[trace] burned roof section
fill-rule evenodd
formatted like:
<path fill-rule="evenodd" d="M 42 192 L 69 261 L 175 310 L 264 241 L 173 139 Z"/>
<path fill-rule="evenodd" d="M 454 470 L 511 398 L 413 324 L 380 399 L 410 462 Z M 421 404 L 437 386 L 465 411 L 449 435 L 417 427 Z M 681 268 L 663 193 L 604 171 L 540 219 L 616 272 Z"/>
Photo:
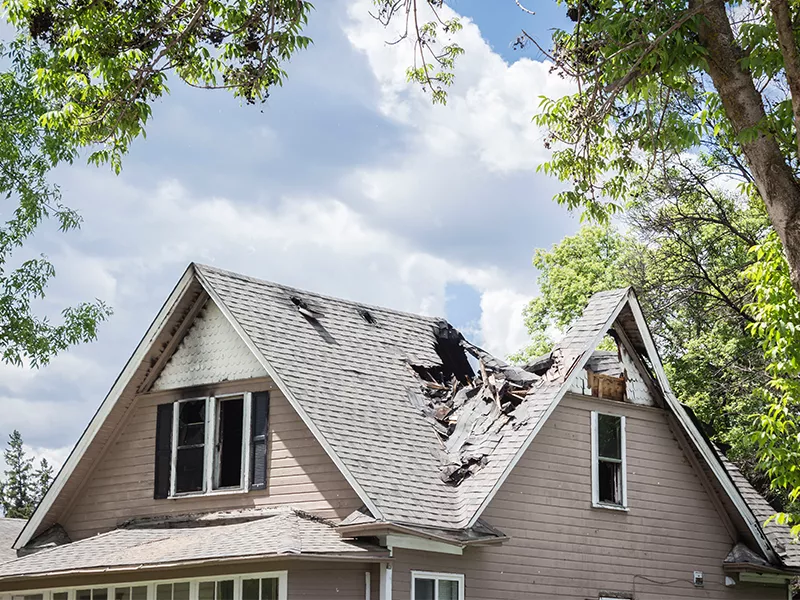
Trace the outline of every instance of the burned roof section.
<path fill-rule="evenodd" d="M 502 438 L 505 428 L 514 426 L 514 421 L 523 422 L 525 415 L 517 412 L 530 391 L 538 386 L 543 377 L 522 367 L 508 364 L 469 342 L 452 326 L 443 321 L 434 326 L 435 348 L 442 361 L 441 365 L 427 366 L 410 364 L 420 381 L 420 389 L 409 393 L 409 397 L 430 422 L 439 439 L 440 446 L 437 452 L 443 482 L 457 486 L 467 477 L 486 465 L 492 452 Z M 470 356 L 478 363 L 478 373 L 474 372 L 470 363 Z M 539 369 L 545 364 L 552 366 L 552 358 L 540 362 Z"/>

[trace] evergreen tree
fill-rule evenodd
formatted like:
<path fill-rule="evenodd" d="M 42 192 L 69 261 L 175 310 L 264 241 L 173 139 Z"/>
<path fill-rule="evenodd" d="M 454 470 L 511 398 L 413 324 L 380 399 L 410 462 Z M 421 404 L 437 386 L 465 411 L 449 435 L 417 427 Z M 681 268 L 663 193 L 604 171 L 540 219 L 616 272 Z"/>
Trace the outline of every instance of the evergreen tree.
<path fill-rule="evenodd" d="M 48 489 L 53 479 L 53 469 L 46 459 L 42 458 L 38 467 L 34 471 L 34 460 L 26 456 L 23 446 L 23 440 L 19 431 L 15 430 L 10 434 L 7 448 L 4 452 L 4 458 L 6 463 L 5 478 L 0 484 L 0 503 L 4 516 L 10 518 L 29 518 Z"/>

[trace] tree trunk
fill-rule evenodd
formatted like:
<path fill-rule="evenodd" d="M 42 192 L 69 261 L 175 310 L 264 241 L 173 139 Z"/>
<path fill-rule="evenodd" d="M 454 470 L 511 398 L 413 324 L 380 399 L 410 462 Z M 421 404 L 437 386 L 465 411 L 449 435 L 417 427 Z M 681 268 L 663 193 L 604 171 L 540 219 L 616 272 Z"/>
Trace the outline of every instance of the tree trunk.
<path fill-rule="evenodd" d="M 727 14 L 724 0 L 691 0 L 691 6 L 704 3 L 703 16 L 698 32 L 701 44 L 707 49 L 708 72 L 720 97 L 727 116 L 737 134 L 745 130 L 764 127 L 766 118 L 762 97 L 756 88 L 751 74 L 742 67 L 740 60 L 744 54 L 735 39 Z M 784 246 L 790 270 L 791 280 L 796 293 L 800 298 L 800 185 L 775 139 L 766 129 L 762 129 L 756 137 L 747 137 L 748 141 L 742 143 L 742 148 L 761 196 L 764 201 L 771 221 Z"/>

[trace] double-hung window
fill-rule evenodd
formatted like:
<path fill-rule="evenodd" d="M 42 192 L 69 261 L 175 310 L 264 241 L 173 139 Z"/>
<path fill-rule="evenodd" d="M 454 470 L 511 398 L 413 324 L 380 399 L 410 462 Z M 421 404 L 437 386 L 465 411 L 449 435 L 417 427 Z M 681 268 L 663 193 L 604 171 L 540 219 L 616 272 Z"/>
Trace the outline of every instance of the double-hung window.
<path fill-rule="evenodd" d="M 464 600 L 464 576 L 461 574 L 454 574 L 438 573 L 418 571 L 412 571 L 412 587 L 411 600 Z"/>
<path fill-rule="evenodd" d="M 266 488 L 268 413 L 269 396 L 265 392 L 183 399 L 159 406 L 157 416 L 154 498 Z"/>
<path fill-rule="evenodd" d="M 592 495 L 593 505 L 599 507 L 622 509 L 627 509 L 626 466 L 626 450 L 625 417 L 596 412 L 592 412 L 591 430 L 592 434 Z"/>

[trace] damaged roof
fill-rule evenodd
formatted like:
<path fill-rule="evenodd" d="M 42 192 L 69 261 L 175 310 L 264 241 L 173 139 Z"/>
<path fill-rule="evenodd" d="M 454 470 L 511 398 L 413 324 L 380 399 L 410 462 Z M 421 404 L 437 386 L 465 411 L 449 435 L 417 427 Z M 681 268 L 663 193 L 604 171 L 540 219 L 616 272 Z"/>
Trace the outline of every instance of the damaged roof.
<path fill-rule="evenodd" d="M 494 429 L 484 439 L 484 448 L 466 448 L 492 457 L 456 486 L 442 478 L 443 454 L 453 457 L 452 470 L 460 469 L 462 447 L 456 442 L 446 444 L 414 399 L 424 387 L 419 373 L 443 371 L 467 384 L 473 374 L 459 333 L 441 319 L 373 307 L 303 291 L 198 264 L 196 270 L 212 295 L 231 315 L 274 370 L 274 379 L 317 429 L 347 471 L 373 504 L 382 520 L 431 527 L 459 529 L 472 525 L 479 509 L 548 409 L 553 405 L 577 357 L 591 352 L 593 339 L 606 333 L 608 319 L 629 292 L 626 288 L 597 294 L 553 353 L 554 362 L 543 377 L 528 373 L 524 401 L 514 408 L 513 426 L 497 428 L 490 417 L 483 420 Z M 483 353 L 484 365 L 500 386 L 509 377 L 505 364 Z M 486 403 L 474 403 L 472 407 L 484 410 Z M 372 317 L 372 323 L 363 317 L 365 309 Z"/>
<path fill-rule="evenodd" d="M 651 341 L 630 288 L 595 293 L 587 307 L 549 356 L 523 367 L 510 366 L 465 341 L 446 321 L 324 296 L 201 265 L 192 265 L 187 273 L 211 297 L 286 396 L 364 502 L 375 521 L 442 530 L 461 530 L 476 527 L 481 513 L 565 393 L 573 376 L 591 360 L 599 373 L 614 368 L 610 359 L 593 351 L 613 325 L 635 350 L 646 357 Z M 70 473 L 60 473 L 47 497 L 56 495 Z M 668 396 L 668 381 L 660 381 Z M 50 509 L 45 501 L 37 512 Z"/>
<path fill-rule="evenodd" d="M 61 573 L 100 570 L 107 571 L 165 567 L 235 559 L 304 556 L 320 556 L 366 560 L 387 556 L 384 548 L 341 539 L 331 523 L 291 509 L 276 511 L 234 515 L 196 515 L 148 520 L 119 528 L 110 532 L 34 553 L 0 565 L 0 579 L 9 578 L 56 575 Z"/>

